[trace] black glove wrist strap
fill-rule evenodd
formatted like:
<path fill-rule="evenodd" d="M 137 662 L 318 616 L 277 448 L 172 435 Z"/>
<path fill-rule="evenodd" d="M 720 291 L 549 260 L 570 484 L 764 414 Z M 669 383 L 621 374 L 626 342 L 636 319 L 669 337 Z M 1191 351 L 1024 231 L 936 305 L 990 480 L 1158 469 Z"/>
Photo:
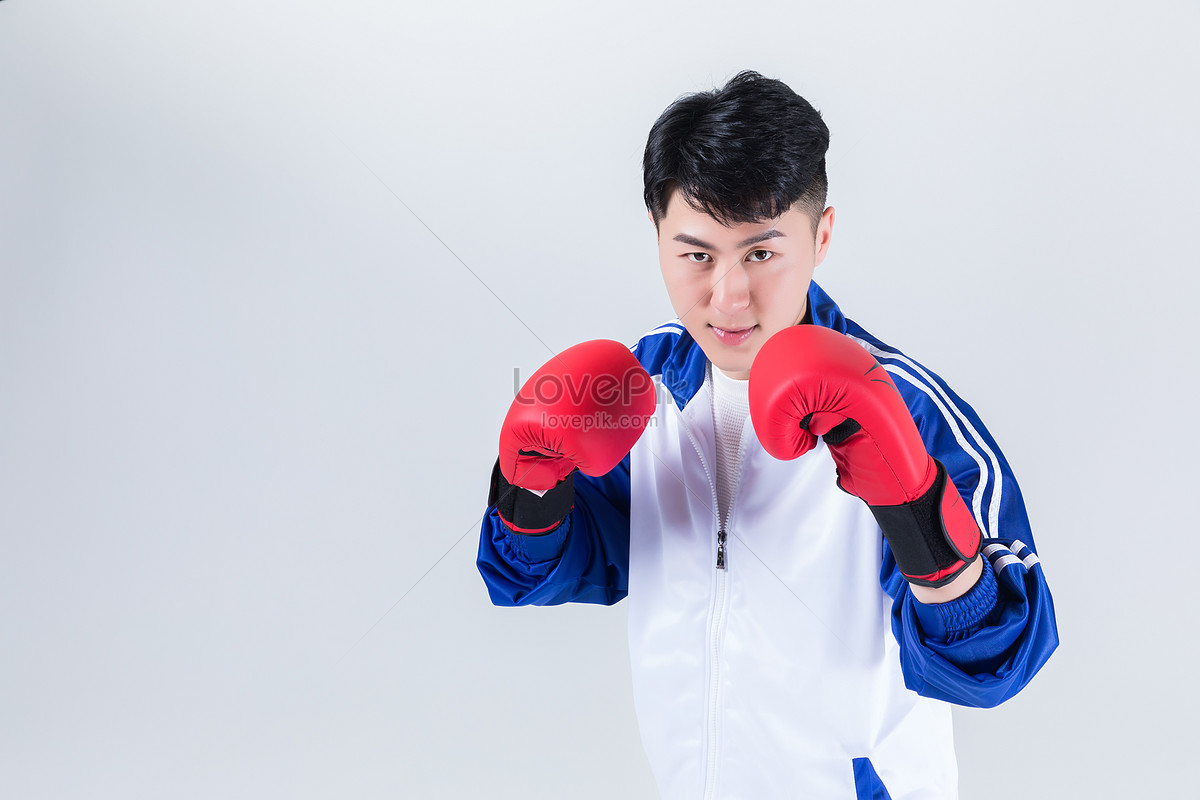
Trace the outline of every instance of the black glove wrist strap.
<path fill-rule="evenodd" d="M 573 470 L 555 486 L 540 497 L 535 493 L 509 483 L 504 476 L 498 458 L 492 472 L 488 503 L 489 507 L 494 506 L 507 526 L 516 532 L 527 535 L 543 535 L 549 532 L 566 518 L 574 505 Z"/>
<path fill-rule="evenodd" d="M 868 506 L 882 530 L 901 572 L 910 582 L 935 587 L 944 585 L 952 580 L 973 560 L 958 550 L 946 530 L 941 510 L 944 491 L 958 491 L 949 479 L 944 465 L 936 459 L 937 475 L 932 486 L 924 495 L 909 503 L 887 506 Z M 913 576 L 926 576 L 957 566 L 953 572 L 933 581 Z"/>

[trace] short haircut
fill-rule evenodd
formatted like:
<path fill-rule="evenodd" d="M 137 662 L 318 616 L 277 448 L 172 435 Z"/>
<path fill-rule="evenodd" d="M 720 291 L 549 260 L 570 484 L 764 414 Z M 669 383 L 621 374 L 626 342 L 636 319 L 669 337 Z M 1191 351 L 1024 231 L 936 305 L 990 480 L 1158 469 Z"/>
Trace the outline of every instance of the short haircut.
<path fill-rule="evenodd" d="M 668 106 L 651 128 L 643 158 L 644 200 L 658 228 L 674 188 L 681 191 L 681 199 L 727 226 L 747 222 L 761 222 L 781 215 L 797 204 L 811 217 L 814 236 L 826 203 L 827 185 L 825 157 L 829 144 L 829 131 L 817 109 L 779 80 L 767 78 L 752 70 L 741 71 L 719 89 L 681 96 Z"/>

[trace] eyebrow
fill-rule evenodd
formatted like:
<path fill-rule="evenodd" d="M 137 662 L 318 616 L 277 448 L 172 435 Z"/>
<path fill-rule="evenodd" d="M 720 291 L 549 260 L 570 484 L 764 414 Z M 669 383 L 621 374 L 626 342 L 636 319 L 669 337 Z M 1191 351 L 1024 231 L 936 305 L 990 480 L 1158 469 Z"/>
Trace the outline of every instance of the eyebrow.
<path fill-rule="evenodd" d="M 763 241 L 774 238 L 783 237 L 787 238 L 785 234 L 777 229 L 773 228 L 750 237 L 735 245 L 739 249 Z M 718 248 L 686 233 L 680 233 L 675 236 L 673 240 L 693 246 L 709 250 L 717 250 Z"/>

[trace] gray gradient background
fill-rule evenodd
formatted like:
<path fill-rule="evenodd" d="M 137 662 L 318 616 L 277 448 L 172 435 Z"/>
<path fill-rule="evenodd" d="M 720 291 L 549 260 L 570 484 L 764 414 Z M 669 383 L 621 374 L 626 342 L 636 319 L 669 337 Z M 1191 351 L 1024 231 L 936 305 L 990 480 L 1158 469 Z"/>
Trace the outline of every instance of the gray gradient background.
<path fill-rule="evenodd" d="M 1063 646 L 1027 691 L 997 710 L 955 712 L 964 798 L 1180 796 L 1199 746 L 1194 564 L 1196 338 L 1200 16 L 1194 3 L 877 4 L 691 3 L 640 9 L 635 2 L 408 5 L 382 2 L 6 2 L 0 9 L 0 797 L 13 798 L 655 797 L 632 709 L 623 606 L 493 609 L 474 566 L 479 517 L 515 367 L 527 376 L 554 351 L 596 336 L 629 341 L 671 316 L 641 198 L 640 156 L 650 124 L 672 100 L 750 67 L 783 80 L 819 107 L 832 131 L 830 201 L 838 210 L 831 253 L 815 276 L 856 320 L 942 374 L 985 419 L 1019 476 L 1058 610 Z"/>

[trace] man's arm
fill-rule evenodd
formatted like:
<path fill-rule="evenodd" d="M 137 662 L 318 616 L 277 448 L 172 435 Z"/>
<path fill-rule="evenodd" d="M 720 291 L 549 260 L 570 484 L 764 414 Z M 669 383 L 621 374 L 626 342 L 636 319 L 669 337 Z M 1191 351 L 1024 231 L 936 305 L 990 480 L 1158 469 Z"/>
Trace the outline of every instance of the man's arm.
<path fill-rule="evenodd" d="M 852 325 L 846 333 L 800 324 L 776 333 L 758 352 L 749 377 L 750 414 L 763 448 L 779 459 L 799 458 L 822 436 L 837 466 L 837 486 L 867 503 L 885 540 L 881 585 L 894 601 L 893 629 L 899 643 L 906 686 L 924 695 L 966 705 L 987 706 L 1002 702 L 1024 686 L 1058 644 L 1052 605 L 1036 555 L 1024 507 L 1009 466 L 974 411 L 936 376 L 898 351 L 890 350 Z"/>
<path fill-rule="evenodd" d="M 975 586 L 983 574 L 983 561 L 977 557 L 968 567 L 948 584 L 941 587 L 929 587 L 912 584 L 912 590 L 916 599 L 923 604 L 938 604 L 945 603 L 963 596 Z"/>
<path fill-rule="evenodd" d="M 900 646 L 900 658 L 906 685 L 921 695 L 972 707 L 994 707 L 1018 693 L 1045 663 L 1059 643 L 1052 598 L 1040 563 L 1032 547 L 1018 540 L 985 539 L 981 578 L 965 595 L 943 604 L 924 604 L 917 600 L 886 548 L 880 583 L 892 599 L 892 630 Z"/>
<path fill-rule="evenodd" d="M 966 571 L 944 587 L 931 590 L 905 581 L 886 542 L 880 582 L 892 600 L 892 630 L 898 642 L 906 685 L 920 694 L 967 706 L 993 707 L 1017 694 L 1046 662 L 1059 642 L 1052 597 L 1040 562 L 1020 489 L 1003 453 L 974 410 L 933 373 L 914 361 L 862 335 L 860 339 L 885 368 L 905 398 L 929 453 L 945 465 L 949 478 L 980 526 L 984 538 L 977 563 L 967 569 L 980 573 L 967 587 Z M 924 592 L 945 590 L 958 596 L 930 596 Z"/>
<path fill-rule="evenodd" d="M 555 605 L 571 601 L 613 605 L 627 595 L 628 582 L 629 538 L 630 458 L 627 454 L 611 472 L 595 478 L 574 472 L 571 498 L 550 498 L 551 502 L 566 503 L 566 516 L 556 525 L 542 534 L 518 534 L 503 521 L 497 507 L 504 480 L 497 466 L 493 470 L 490 504 L 482 522 L 477 564 L 493 603 L 500 606 Z M 533 495 L 521 499 L 538 501 Z"/>
<path fill-rule="evenodd" d="M 653 381 L 630 350 L 612 340 L 593 340 L 576 345 L 555 355 L 522 386 L 509 409 L 501 429 L 498 459 L 492 471 L 488 513 L 484 515 L 477 563 L 495 605 L 548 605 L 574 601 L 613 604 L 627 594 L 630 484 L 629 453 L 645 427 L 656 406 Z"/>

